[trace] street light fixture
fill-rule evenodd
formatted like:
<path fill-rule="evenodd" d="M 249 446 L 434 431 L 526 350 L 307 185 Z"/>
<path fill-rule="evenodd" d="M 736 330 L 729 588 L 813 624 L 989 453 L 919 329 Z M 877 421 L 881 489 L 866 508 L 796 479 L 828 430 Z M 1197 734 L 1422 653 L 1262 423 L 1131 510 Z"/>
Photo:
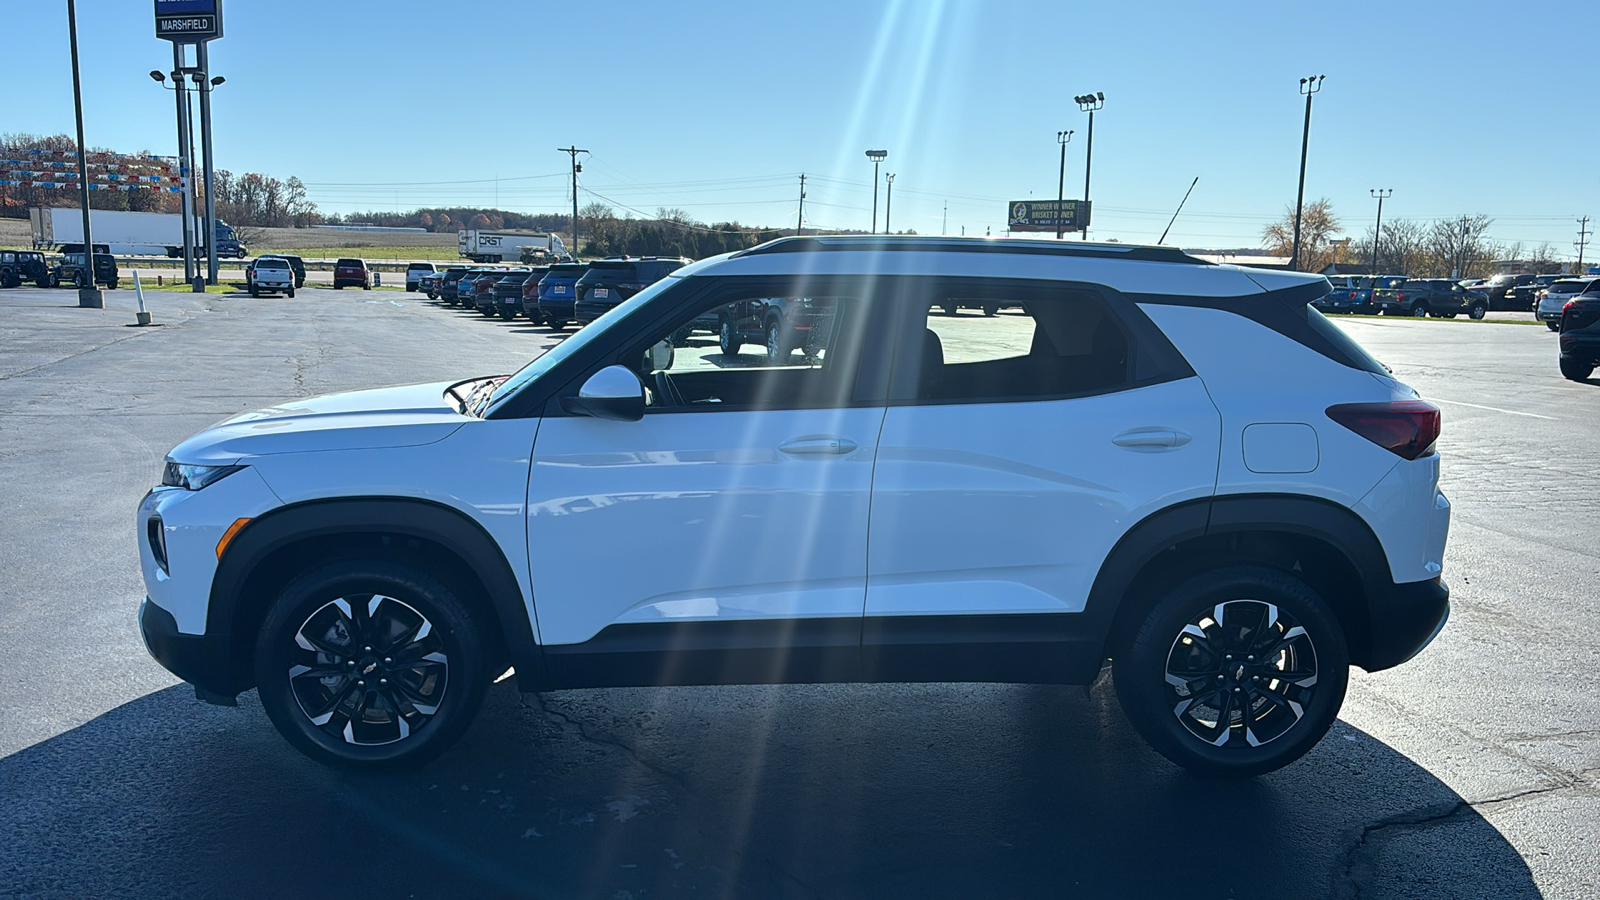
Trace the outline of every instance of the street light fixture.
<path fill-rule="evenodd" d="M 1063 227 L 1061 219 L 1064 200 L 1064 177 L 1066 148 L 1075 130 L 1058 131 L 1057 137 L 1060 147 L 1060 173 L 1058 181 L 1058 203 L 1056 212 L 1057 224 L 1056 238 L 1059 240 L 1063 238 Z"/>
<path fill-rule="evenodd" d="M 206 42 L 200 42 L 197 49 L 197 65 L 190 73 L 191 80 L 200 92 L 201 150 L 203 156 L 205 225 L 207 232 L 207 285 L 218 284 L 218 233 L 214 202 L 214 172 L 211 128 L 210 95 L 213 89 L 225 82 L 225 78 L 218 76 L 208 78 L 208 46 Z"/>
<path fill-rule="evenodd" d="M 1087 112 L 1089 116 L 1086 153 L 1085 186 L 1083 200 L 1087 209 L 1090 193 L 1090 179 L 1092 163 L 1092 145 L 1094 113 L 1102 108 L 1104 104 L 1104 92 L 1095 92 L 1078 96 L 1074 98 L 1081 111 Z M 1086 241 L 1088 236 L 1088 224 L 1086 220 L 1081 227 L 1082 239 Z"/>
<path fill-rule="evenodd" d="M 1379 249 L 1381 245 L 1381 218 L 1383 201 L 1392 195 L 1393 189 L 1370 189 L 1369 194 L 1378 201 L 1373 250 L 1371 264 L 1372 268 L 1371 275 L 1376 276 L 1379 271 L 1378 263 L 1379 259 Z"/>
<path fill-rule="evenodd" d="M 1299 181 L 1293 235 L 1290 269 L 1297 270 L 1299 265 L 1300 242 L 1304 187 L 1309 135 L 1309 127 L 1313 94 L 1320 91 L 1324 75 L 1317 75 L 1299 79 L 1299 92 L 1306 97 L 1306 102 Z"/>
<path fill-rule="evenodd" d="M 887 150 L 865 150 L 866 157 L 873 160 L 874 166 L 872 229 L 871 233 L 876 235 L 877 206 L 879 171 L 879 167 L 887 155 Z"/>

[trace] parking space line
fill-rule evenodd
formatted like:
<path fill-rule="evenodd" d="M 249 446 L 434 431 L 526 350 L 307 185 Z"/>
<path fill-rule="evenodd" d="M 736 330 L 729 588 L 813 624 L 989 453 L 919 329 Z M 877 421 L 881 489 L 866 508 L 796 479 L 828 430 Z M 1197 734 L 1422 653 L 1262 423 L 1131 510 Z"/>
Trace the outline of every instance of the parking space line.
<path fill-rule="evenodd" d="M 1432 402 L 1436 402 L 1462 406 L 1519 416 L 1550 420 L 1559 420 L 1560 417 L 1549 416 L 1518 411 L 1460 401 L 1447 400 L 1436 397 L 1428 397 Z"/>

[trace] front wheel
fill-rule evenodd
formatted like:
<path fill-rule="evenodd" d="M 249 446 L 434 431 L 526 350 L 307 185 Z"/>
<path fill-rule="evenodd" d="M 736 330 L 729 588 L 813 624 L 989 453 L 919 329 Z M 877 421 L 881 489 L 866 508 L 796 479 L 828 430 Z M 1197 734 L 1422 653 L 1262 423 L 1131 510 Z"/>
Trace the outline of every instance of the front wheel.
<path fill-rule="evenodd" d="M 1201 574 L 1174 588 L 1149 611 L 1115 660 L 1114 681 L 1120 703 L 1135 728 L 1164 757 L 1197 774 L 1219 777 L 1249 777 L 1278 769 L 1300 758 L 1323 737 L 1340 710 L 1348 677 L 1348 652 L 1342 627 L 1322 599 L 1307 584 L 1285 571 L 1240 565 Z"/>
<path fill-rule="evenodd" d="M 443 752 L 459 738 L 476 714 L 484 695 L 488 659 L 480 626 L 453 590 L 427 573 L 396 562 L 360 559 L 328 564 L 299 576 L 284 589 L 268 612 L 256 642 L 255 674 L 263 707 L 281 734 L 298 750 L 326 765 L 374 770 L 416 767 Z"/>
<path fill-rule="evenodd" d="M 1485 318 L 1487 310 L 1486 305 L 1482 304 L 1473 304 L 1468 311 L 1469 318 L 1476 320 L 1481 320 Z"/>
<path fill-rule="evenodd" d="M 1565 378 L 1576 381 L 1586 381 L 1594 371 L 1594 365 L 1563 358 L 1559 360 L 1560 371 Z"/>
<path fill-rule="evenodd" d="M 719 331 L 719 348 L 723 356 L 734 356 L 738 354 L 742 343 L 738 336 L 731 317 L 723 316 L 720 322 Z"/>
<path fill-rule="evenodd" d="M 1559 323 L 1555 322 L 1546 322 L 1547 328 L 1552 332 L 1559 331 Z"/>
<path fill-rule="evenodd" d="M 766 353 L 768 361 L 772 363 L 780 363 L 786 360 L 792 351 L 784 340 L 782 328 L 780 322 L 775 319 L 768 322 L 766 329 Z"/>

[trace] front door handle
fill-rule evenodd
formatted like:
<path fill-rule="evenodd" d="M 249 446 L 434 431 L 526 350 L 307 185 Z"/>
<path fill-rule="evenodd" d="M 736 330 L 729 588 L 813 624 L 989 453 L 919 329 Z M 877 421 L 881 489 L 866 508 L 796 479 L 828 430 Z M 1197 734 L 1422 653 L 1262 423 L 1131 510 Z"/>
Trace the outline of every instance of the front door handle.
<path fill-rule="evenodd" d="M 801 438 L 788 441 L 780 445 L 779 449 L 785 453 L 802 456 L 815 455 L 839 455 L 851 453 L 858 447 L 854 441 L 845 438 L 831 437 L 820 438 Z"/>
<path fill-rule="evenodd" d="M 1140 428 L 1125 431 L 1112 438 L 1113 443 L 1124 448 L 1146 452 L 1175 449 L 1183 446 L 1190 442 L 1191 436 L 1182 430 L 1170 428 Z"/>

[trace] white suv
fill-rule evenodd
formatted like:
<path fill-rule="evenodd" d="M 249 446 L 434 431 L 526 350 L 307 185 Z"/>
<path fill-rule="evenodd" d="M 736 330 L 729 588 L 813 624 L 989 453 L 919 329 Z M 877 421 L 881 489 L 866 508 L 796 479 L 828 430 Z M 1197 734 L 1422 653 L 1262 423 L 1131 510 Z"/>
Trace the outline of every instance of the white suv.
<path fill-rule="evenodd" d="M 1211 775 L 1251 775 L 1284 766 L 1312 748 L 1338 714 L 1351 663 L 1372 671 L 1404 663 L 1437 635 L 1448 614 L 1448 589 L 1440 579 L 1450 506 L 1437 487 L 1439 414 L 1308 305 L 1330 289 L 1324 277 L 1208 264 L 1169 248 L 974 239 L 810 237 L 783 240 L 688 266 L 657 282 L 514 374 L 303 399 L 228 420 L 180 444 L 137 513 L 147 597 L 139 616 L 150 653 L 213 703 L 255 686 L 267 713 L 291 744 L 322 762 L 371 768 L 419 764 L 446 749 L 470 723 L 491 680 L 511 666 L 524 692 L 600 686 L 818 682 L 1005 682 L 1089 684 L 1113 659 L 1115 687 L 1131 722 L 1169 760 Z M 670 340 L 696 318 L 754 300 L 813 309 L 805 342 L 724 354 L 712 339 Z M 930 315 L 949 306 L 1000 312 Z"/>

